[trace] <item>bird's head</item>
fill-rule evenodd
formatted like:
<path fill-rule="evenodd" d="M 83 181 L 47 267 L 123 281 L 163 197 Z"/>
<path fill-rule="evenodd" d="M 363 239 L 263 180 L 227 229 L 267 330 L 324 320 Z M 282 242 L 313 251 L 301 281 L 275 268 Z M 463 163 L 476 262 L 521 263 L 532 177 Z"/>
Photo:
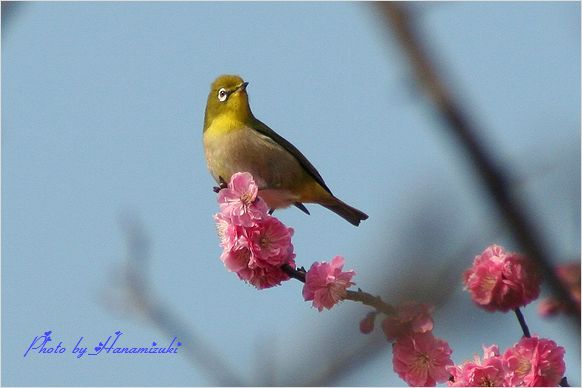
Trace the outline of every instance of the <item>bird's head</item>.
<path fill-rule="evenodd" d="M 234 75 L 221 75 L 212 83 L 207 101 L 205 116 L 204 131 L 210 126 L 213 120 L 219 118 L 235 122 L 241 122 L 246 123 L 253 117 L 250 109 L 248 97 L 246 90 L 247 83 L 240 76 Z"/>

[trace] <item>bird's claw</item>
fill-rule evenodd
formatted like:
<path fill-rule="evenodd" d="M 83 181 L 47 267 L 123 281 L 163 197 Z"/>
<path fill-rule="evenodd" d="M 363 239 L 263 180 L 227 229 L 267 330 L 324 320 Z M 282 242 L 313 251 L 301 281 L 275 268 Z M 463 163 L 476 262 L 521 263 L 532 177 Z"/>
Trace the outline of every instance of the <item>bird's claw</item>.
<path fill-rule="evenodd" d="M 219 186 L 214 186 L 213 189 L 214 192 L 217 193 L 221 190 L 227 188 L 228 186 L 225 180 L 220 176 L 219 177 Z"/>

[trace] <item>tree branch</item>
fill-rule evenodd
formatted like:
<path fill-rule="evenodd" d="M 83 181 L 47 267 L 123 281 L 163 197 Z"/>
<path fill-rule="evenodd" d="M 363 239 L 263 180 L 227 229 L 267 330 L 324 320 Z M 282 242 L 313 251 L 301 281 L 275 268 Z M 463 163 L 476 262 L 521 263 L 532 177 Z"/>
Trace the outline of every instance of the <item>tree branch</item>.
<path fill-rule="evenodd" d="M 517 307 L 514 311 L 519 322 L 521 328 L 524 334 L 524 337 L 530 338 L 531 337 L 530 332 L 524 317 L 520 309 L 518 308 Z"/>

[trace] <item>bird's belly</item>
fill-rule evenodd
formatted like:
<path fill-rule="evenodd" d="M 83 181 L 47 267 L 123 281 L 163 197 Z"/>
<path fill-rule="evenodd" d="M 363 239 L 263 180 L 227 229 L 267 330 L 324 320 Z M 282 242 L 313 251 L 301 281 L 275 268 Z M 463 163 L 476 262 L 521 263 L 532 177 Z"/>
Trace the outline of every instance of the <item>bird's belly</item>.
<path fill-rule="evenodd" d="M 218 182 L 221 176 L 227 183 L 235 172 L 248 172 L 253 176 L 261 191 L 261 195 L 270 207 L 274 208 L 285 207 L 299 200 L 298 189 L 305 178 L 305 174 L 301 165 L 289 152 L 265 136 L 253 130 L 247 128 L 244 128 L 213 136 L 206 133 L 204 137 L 205 150 L 208 167 L 215 180 Z"/>

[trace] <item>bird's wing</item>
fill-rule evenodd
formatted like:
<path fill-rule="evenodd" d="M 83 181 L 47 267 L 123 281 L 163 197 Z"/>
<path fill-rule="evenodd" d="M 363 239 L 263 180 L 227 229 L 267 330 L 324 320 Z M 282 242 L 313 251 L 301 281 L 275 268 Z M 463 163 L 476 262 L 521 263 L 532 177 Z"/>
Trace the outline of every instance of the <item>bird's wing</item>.
<path fill-rule="evenodd" d="M 292 144 L 274 131 L 265 124 L 256 118 L 253 127 L 256 130 L 260 133 L 270 138 L 294 156 L 304 168 L 325 190 L 332 194 L 330 189 L 328 188 L 320 174 L 304 155 Z"/>

